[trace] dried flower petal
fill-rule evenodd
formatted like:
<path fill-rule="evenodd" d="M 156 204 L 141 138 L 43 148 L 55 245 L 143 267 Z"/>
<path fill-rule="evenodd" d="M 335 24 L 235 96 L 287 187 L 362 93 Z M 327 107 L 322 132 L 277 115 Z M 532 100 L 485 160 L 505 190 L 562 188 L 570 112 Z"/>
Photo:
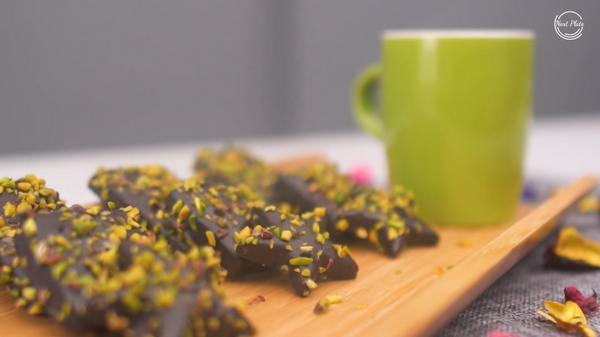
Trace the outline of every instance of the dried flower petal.
<path fill-rule="evenodd" d="M 581 309 L 586 316 L 590 316 L 592 317 L 596 315 L 599 309 L 599 305 L 597 301 L 597 296 L 596 292 L 592 290 L 593 294 L 586 299 L 582 294 L 577 288 L 573 287 L 568 287 L 564 289 L 565 301 L 571 301 L 577 304 Z"/>
<path fill-rule="evenodd" d="M 487 337 L 518 337 L 515 335 L 507 334 L 507 333 L 500 331 L 493 331 L 489 333 Z"/>
<path fill-rule="evenodd" d="M 587 337 L 596 337 L 596 333 L 588 325 L 584 314 L 579 306 L 574 302 L 568 301 L 564 304 L 545 300 L 544 305 L 548 312 L 548 315 L 538 309 L 536 312 L 543 317 L 555 324 L 561 329 L 567 331 L 573 331 Z"/>
<path fill-rule="evenodd" d="M 589 195 L 581 200 L 578 204 L 578 208 L 579 212 L 584 213 L 591 213 L 600 212 L 600 198 L 594 195 Z"/>
<path fill-rule="evenodd" d="M 359 164 L 351 169 L 348 175 L 351 180 L 358 184 L 365 185 L 370 185 L 373 180 L 373 175 L 371 167 L 364 165 Z"/>
<path fill-rule="evenodd" d="M 564 227 L 559 234 L 556 243 L 548 247 L 544 255 L 546 261 L 546 265 L 551 267 L 564 268 L 582 267 L 587 268 L 600 268 L 600 245 L 597 243 L 584 237 L 573 227 Z"/>

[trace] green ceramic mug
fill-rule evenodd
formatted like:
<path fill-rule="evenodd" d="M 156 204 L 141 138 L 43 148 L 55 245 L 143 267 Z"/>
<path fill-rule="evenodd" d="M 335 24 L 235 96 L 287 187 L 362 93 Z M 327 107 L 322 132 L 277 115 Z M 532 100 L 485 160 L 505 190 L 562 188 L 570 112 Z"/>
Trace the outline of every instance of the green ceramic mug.
<path fill-rule="evenodd" d="M 413 190 L 418 198 L 420 214 L 424 219 L 440 225 L 478 227 L 506 222 L 514 216 L 518 208 L 522 186 L 522 171 L 527 129 L 531 114 L 534 35 L 531 31 L 443 31 L 385 31 L 382 37 L 382 61 L 363 70 L 355 82 L 353 93 L 354 116 L 359 126 L 385 143 L 387 152 L 390 184 L 399 184 Z M 380 85 L 381 101 L 377 100 L 372 89 L 376 83 Z"/>

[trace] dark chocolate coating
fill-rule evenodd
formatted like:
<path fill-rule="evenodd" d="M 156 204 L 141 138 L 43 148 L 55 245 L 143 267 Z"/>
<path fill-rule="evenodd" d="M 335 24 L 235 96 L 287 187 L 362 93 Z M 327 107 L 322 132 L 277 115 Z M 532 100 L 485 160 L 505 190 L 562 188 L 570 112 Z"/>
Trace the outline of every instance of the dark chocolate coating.
<path fill-rule="evenodd" d="M 308 212 L 313 210 L 318 207 L 324 207 L 326 210 L 326 215 L 324 221 L 324 230 L 331 231 L 331 225 L 336 223 L 338 208 L 335 202 L 329 200 L 319 193 L 312 193 L 307 182 L 299 176 L 289 175 L 279 175 L 273 187 L 272 197 L 270 201 L 275 204 L 284 202 L 289 204 L 294 207 L 298 207 L 301 212 Z"/>
<path fill-rule="evenodd" d="M 192 263 L 179 274 L 179 278 L 184 278 L 190 273 L 195 273 L 198 279 L 197 283 L 191 283 L 190 287 L 178 293 L 175 302 L 171 307 L 146 313 L 133 323 L 130 329 L 135 332 L 136 337 L 150 333 L 156 336 L 182 336 L 188 333 L 193 336 L 199 335 L 202 331 L 209 337 L 250 335 L 254 334 L 254 329 L 237 308 L 223 304 L 224 297 L 216 292 L 224 291 L 218 284 L 217 276 L 213 270 L 206 268 L 200 260 Z M 119 264 L 127 267 L 139 252 L 150 251 L 146 248 L 130 241 L 124 241 L 119 248 Z M 150 329 L 149 324 L 153 319 L 162 323 L 155 329 Z M 193 327 L 200 319 L 203 323 L 204 331 Z M 215 319 L 219 321 L 218 327 L 211 326 L 208 322 L 209 319 Z M 201 292 L 206 292 L 209 296 L 203 300 Z M 166 263 L 171 263 L 164 259 L 160 259 Z"/>
<path fill-rule="evenodd" d="M 307 285 L 308 279 L 315 281 L 322 277 L 326 277 L 330 279 L 353 279 L 357 277 L 358 267 L 355 261 L 348 255 L 340 257 L 329 241 L 325 239 L 319 229 L 316 233 L 312 227 L 317 219 L 313 218 L 303 221 L 296 217 L 297 223 L 303 226 L 292 225 L 293 214 L 288 214 L 284 220 L 281 219 L 281 212 L 273 209 L 268 211 L 263 208 L 254 208 L 253 213 L 253 219 L 250 225 L 257 243 L 241 241 L 238 246 L 237 251 L 241 256 L 279 271 L 286 275 L 295 292 L 300 296 L 308 296 L 312 289 Z M 301 266 L 292 265 L 289 261 L 296 258 L 312 258 L 313 262 L 307 265 Z M 290 231 L 293 235 L 289 241 L 283 240 L 274 233 L 276 227 L 280 233 L 284 231 Z M 309 269 L 310 275 L 305 277 L 301 274 L 305 269 Z M 302 247 L 312 246 L 312 251 L 302 251 Z M 261 225 L 261 231 L 255 230 L 257 225 Z M 323 242 L 318 242 L 317 238 L 318 234 Z M 344 248 L 336 246 L 339 250 Z"/>
<path fill-rule="evenodd" d="M 48 314 L 58 320 L 66 327 L 78 331 L 106 331 L 105 314 L 107 310 L 113 310 L 123 314 L 123 309 L 114 305 L 109 305 L 107 299 L 103 297 L 87 299 L 78 291 L 72 291 L 59 280 L 54 278 L 52 274 L 52 266 L 65 261 L 70 257 L 74 264 L 69 268 L 79 275 L 90 275 L 88 269 L 82 262 L 84 258 L 90 258 L 85 242 L 87 238 L 70 239 L 71 227 L 59 220 L 63 214 L 59 212 L 55 212 L 34 217 L 39 232 L 33 237 L 25 235 L 19 235 L 15 237 L 15 244 L 18 255 L 28 261 L 25 271 L 37 291 L 48 290 L 52 296 L 44 303 L 44 308 Z M 72 245 L 82 247 L 80 259 L 66 254 L 54 254 L 58 247 L 54 246 L 48 249 L 48 255 L 55 255 L 58 262 L 46 265 L 42 263 L 36 255 L 36 251 L 41 251 L 48 246 L 44 243 L 50 235 L 61 236 L 68 239 Z M 69 313 L 62 312 L 65 302 L 71 309 Z M 85 314 L 80 316 L 75 312 L 85 310 Z M 101 223 L 103 227 L 107 227 L 111 224 Z"/>
<path fill-rule="evenodd" d="M 300 244 L 306 242 L 315 246 L 315 254 L 319 249 L 324 251 L 322 259 L 316 259 L 309 267 L 311 280 L 315 280 L 319 274 L 319 267 L 330 268 L 325 274 L 332 279 L 355 279 L 358 268 L 350 256 L 337 257 L 334 247 L 326 240 L 320 244 L 315 241 L 317 234 L 312 232 L 313 220 L 308 220 L 306 224 L 295 215 L 289 213 L 286 219 L 282 220 L 282 213 L 273 206 L 265 207 L 261 199 L 246 187 L 241 185 L 236 187 L 213 184 L 207 190 L 201 185 L 179 188 L 171 192 L 167 198 L 165 213 L 169 218 L 169 223 L 188 235 L 198 245 L 213 245 L 221 253 L 222 265 L 233 277 L 264 269 L 262 266 L 279 270 L 292 258 L 300 256 Z M 311 291 L 306 284 L 307 279 L 288 266 L 288 278 L 297 294 L 305 297 Z M 246 232 L 245 240 L 258 224 L 265 230 L 267 238 L 260 237 L 256 244 L 241 242 L 239 236 Z M 297 229 L 297 237 L 286 243 L 280 240 L 272 234 L 276 228 L 280 231 Z M 295 248 L 295 253 L 285 249 L 288 244 Z M 302 228 L 290 224 L 293 217 Z M 274 248 L 270 248 L 270 238 L 274 238 Z M 302 253 L 305 255 L 311 255 L 314 253 Z M 306 234 L 300 235 L 301 230 Z"/>
<path fill-rule="evenodd" d="M 391 257 L 397 256 L 404 246 L 431 246 L 438 243 L 438 235 L 414 215 L 414 197 L 400 188 L 388 193 L 355 183 L 346 176 L 339 174 L 335 166 L 322 164 L 306 169 L 302 169 L 292 174 L 279 175 L 275 171 L 243 149 L 226 148 L 219 152 L 204 150 L 198 154 L 195 164 L 195 169 L 198 175 L 206 180 L 207 184 L 236 184 L 243 183 L 249 185 L 262 197 L 274 204 L 285 203 L 302 212 L 307 212 L 319 207 L 325 208 L 327 215 L 322 227 L 331 233 L 332 241 L 337 241 L 352 234 L 357 237 L 367 239 L 385 254 Z M 391 218 L 399 226 L 390 228 L 387 223 Z M 336 224 L 341 220 L 346 220 L 347 224 L 338 229 Z M 401 199 L 405 203 L 396 204 L 397 199 Z"/>
<path fill-rule="evenodd" d="M 271 188 L 277 178 L 277 174 L 273 169 L 244 149 L 229 146 L 217 152 L 206 149 L 201 150 L 197 155 L 194 165 L 194 169 L 197 175 L 205 182 L 205 186 L 222 184 L 235 186 L 239 184 L 244 184 L 251 188 L 254 192 L 262 198 L 267 199 L 271 192 Z"/>
<path fill-rule="evenodd" d="M 195 244 L 200 246 L 209 244 L 206 232 L 208 231 L 212 232 L 215 238 L 215 249 L 221 253 L 221 265 L 228 272 L 228 276 L 233 278 L 264 270 L 260 265 L 239 257 L 234 248 L 234 233 L 241 230 L 244 226 L 246 222 L 244 216 L 238 215 L 231 211 L 233 207 L 240 207 L 240 202 L 234 202 L 224 197 L 222 192 L 218 198 L 221 202 L 223 206 L 221 211 L 218 210 L 208 202 L 207 197 L 211 197 L 208 191 L 196 192 L 187 192 L 182 187 L 171 192 L 167 198 L 166 203 L 166 211 L 172 210 L 176 203 L 179 201 L 190 210 L 191 214 L 181 224 L 177 225 L 177 214 L 168 221 L 169 226 L 177 227 L 191 239 Z M 201 199 L 205 207 L 200 215 L 198 210 L 194 204 L 194 198 Z M 189 223 L 190 216 L 194 216 L 195 229 Z M 224 225 L 219 226 L 218 221 Z M 199 185 L 198 188 L 203 189 Z"/>
<path fill-rule="evenodd" d="M 26 299 L 23 297 L 23 290 L 29 286 L 29 280 L 24 270 L 23 263 L 18 263 L 19 261 L 14 242 L 14 236 L 20 232 L 21 216 L 16 212 L 21 204 L 30 203 L 30 208 L 27 213 L 38 212 L 48 212 L 52 211 L 49 207 L 56 209 L 60 209 L 64 207 L 64 202 L 60 201 L 58 193 L 51 189 L 46 188 L 43 180 L 37 179 L 35 176 L 31 175 L 26 177 L 15 180 L 5 178 L 0 181 L 0 231 L 0 284 L 4 284 L 8 286 L 11 294 L 19 299 L 17 303 L 21 306 L 24 305 L 25 309 L 31 309 L 38 299 Z M 11 216 L 7 216 L 7 207 L 9 204 L 13 206 L 15 211 Z M 29 183 L 29 188 L 19 188 L 19 183 Z M 43 314 L 39 307 L 30 313 Z M 34 200 L 27 200 L 32 197 Z"/>
<path fill-rule="evenodd" d="M 90 189 L 100 197 L 104 203 L 109 201 L 113 202 L 117 208 L 132 206 L 139 209 L 140 222 L 147 222 L 147 228 L 160 237 L 165 237 L 173 250 L 182 251 L 184 252 L 189 250 L 189 246 L 185 240 L 179 240 L 177 231 L 170 226 L 165 221 L 156 218 L 157 211 L 164 208 L 164 197 L 179 184 L 176 177 L 171 174 L 165 169 L 160 168 L 162 171 L 158 174 L 148 177 L 159 183 L 160 187 L 149 187 L 141 188 L 136 183 L 141 176 L 145 178 L 150 175 L 146 172 L 152 167 L 146 167 L 138 169 L 131 169 L 127 170 L 123 169 L 103 171 L 95 175 L 90 179 L 89 184 Z"/>
<path fill-rule="evenodd" d="M 428 226 L 423 223 L 419 218 L 415 217 L 405 217 L 406 221 L 406 226 L 409 231 L 406 238 L 408 246 L 435 246 L 439 241 L 439 236 Z"/>
<path fill-rule="evenodd" d="M 51 295 L 44 303 L 45 310 L 65 326 L 76 331 L 110 332 L 130 336 L 140 336 L 150 333 L 155 336 L 178 336 L 189 330 L 194 335 L 205 333 L 209 336 L 234 336 L 242 334 L 252 334 L 253 329 L 236 308 L 225 305 L 218 285 L 220 274 L 219 259 L 211 256 L 190 260 L 184 256 L 171 253 L 167 244 L 153 243 L 153 236 L 147 236 L 145 229 L 133 221 L 131 215 L 119 210 L 98 212 L 76 208 L 70 211 L 39 214 L 27 220 L 23 228 L 24 233 L 15 237 L 15 243 L 19 257 L 27 259 L 26 273 L 38 291 L 48 290 Z M 204 324 L 198 325 L 196 320 L 219 321 L 206 329 Z M 28 234 L 27 225 L 30 220 L 35 220 L 36 230 Z M 200 292 L 207 292 L 207 298 L 200 301 Z M 117 288 L 106 288 L 113 279 Z M 132 297 L 138 305 L 131 305 Z M 98 280 L 108 276 L 106 281 Z M 57 271 L 62 263 L 64 268 Z M 58 241 L 59 236 L 66 240 Z"/>
<path fill-rule="evenodd" d="M 341 240 L 349 233 L 356 235 L 360 230 L 367 234 L 366 238 L 377 246 L 389 257 L 394 257 L 398 255 L 405 245 L 424 246 L 436 245 L 438 241 L 438 235 L 416 217 L 407 216 L 405 212 L 398 208 L 388 212 L 396 213 L 400 221 L 404 223 L 406 230 L 398 235 L 388 235 L 389 228 L 387 224 L 391 213 L 385 213 L 376 207 L 374 211 L 368 211 L 369 205 L 377 206 L 367 201 L 363 210 L 355 210 L 347 206 L 345 199 L 338 203 L 328 199 L 322 194 L 318 192 L 311 192 L 310 182 L 299 176 L 291 175 L 281 175 L 273 187 L 273 202 L 279 203 L 283 202 L 300 208 L 301 213 L 319 207 L 323 207 L 327 209 L 326 228 L 331 234 L 331 239 L 335 242 Z M 360 194 L 368 195 L 372 192 L 368 188 L 357 185 L 353 187 L 347 199 L 352 199 Z M 344 220 L 348 223 L 346 229 L 341 230 L 336 226 L 340 220 Z M 381 228 L 376 229 L 379 223 L 384 224 Z M 376 234 L 370 234 L 373 230 Z"/>
<path fill-rule="evenodd" d="M 15 278 L 20 280 L 26 278 L 20 267 L 14 267 L 16 252 L 14 248 L 13 237 L 7 235 L 3 232 L 2 237 L 0 240 L 0 285 L 6 284 L 9 288 L 11 293 L 17 297 L 23 287 L 12 282 Z M 20 220 L 16 217 L 6 217 L 1 209 L 6 203 L 16 204 L 18 201 L 16 195 L 7 193 L 2 193 L 0 196 L 0 217 L 3 224 L 2 228 L 11 228 L 18 229 Z M 6 266 L 6 272 L 3 267 Z"/>

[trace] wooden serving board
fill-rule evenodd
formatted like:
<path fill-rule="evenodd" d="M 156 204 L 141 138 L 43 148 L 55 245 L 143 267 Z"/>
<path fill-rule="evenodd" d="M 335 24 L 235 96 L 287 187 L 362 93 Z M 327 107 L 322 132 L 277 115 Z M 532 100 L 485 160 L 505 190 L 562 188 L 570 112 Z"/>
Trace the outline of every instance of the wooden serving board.
<path fill-rule="evenodd" d="M 258 330 L 258 336 L 418 336 L 433 335 L 473 301 L 481 293 L 515 264 L 553 229 L 567 209 L 588 192 L 596 183 L 595 178 L 583 178 L 562 190 L 539 207 L 523 206 L 514 221 L 497 227 L 484 229 L 437 229 L 441 239 L 436 248 L 414 248 L 404 251 L 397 259 L 390 259 L 372 250 L 367 246 L 352 246 L 352 255 L 360 267 L 357 280 L 321 282 L 308 298 L 300 298 L 295 295 L 283 277 L 274 273 L 242 281 L 226 282 L 226 288 L 230 297 L 249 304 L 258 296 L 263 296 L 266 301 L 247 305 L 247 315 Z M 8 337 L 43 336 L 74 336 L 49 319 L 29 316 L 24 311 L 14 309 L 14 300 L 3 288 L 0 292 L 0 336 Z M 343 303 L 332 306 L 327 314 L 315 315 L 313 309 L 321 297 L 334 293 L 343 296 Z M 362 310 L 357 310 L 357 305 L 362 306 Z"/>

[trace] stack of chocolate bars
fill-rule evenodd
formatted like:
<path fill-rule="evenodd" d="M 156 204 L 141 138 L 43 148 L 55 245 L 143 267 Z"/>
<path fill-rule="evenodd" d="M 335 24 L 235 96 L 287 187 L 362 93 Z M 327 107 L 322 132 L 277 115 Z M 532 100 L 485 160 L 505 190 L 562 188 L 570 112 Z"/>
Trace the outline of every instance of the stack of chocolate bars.
<path fill-rule="evenodd" d="M 228 148 L 220 152 L 202 151 L 197 155 L 195 166 L 196 176 L 183 181 L 159 166 L 99 169 L 89 182 L 89 186 L 102 200 L 97 205 L 85 207 L 76 205 L 68 207 L 55 190 L 46 187 L 45 181 L 32 175 L 16 180 L 0 179 L 0 280 L 17 299 L 16 304 L 34 315 L 46 315 L 79 333 L 93 333 L 120 336 L 236 336 L 251 335 L 255 332 L 240 305 L 227 299 L 221 284 L 226 276 L 233 281 L 250 274 L 274 270 L 286 277 L 297 296 L 307 297 L 321 279 L 344 280 L 357 278 L 358 267 L 346 245 L 353 238 L 367 240 L 388 257 L 396 257 L 406 245 L 436 245 L 438 236 L 415 216 L 414 198 L 411 193 L 398 188 L 389 193 L 356 184 L 331 165 L 321 164 L 281 174 L 243 150 Z"/>

